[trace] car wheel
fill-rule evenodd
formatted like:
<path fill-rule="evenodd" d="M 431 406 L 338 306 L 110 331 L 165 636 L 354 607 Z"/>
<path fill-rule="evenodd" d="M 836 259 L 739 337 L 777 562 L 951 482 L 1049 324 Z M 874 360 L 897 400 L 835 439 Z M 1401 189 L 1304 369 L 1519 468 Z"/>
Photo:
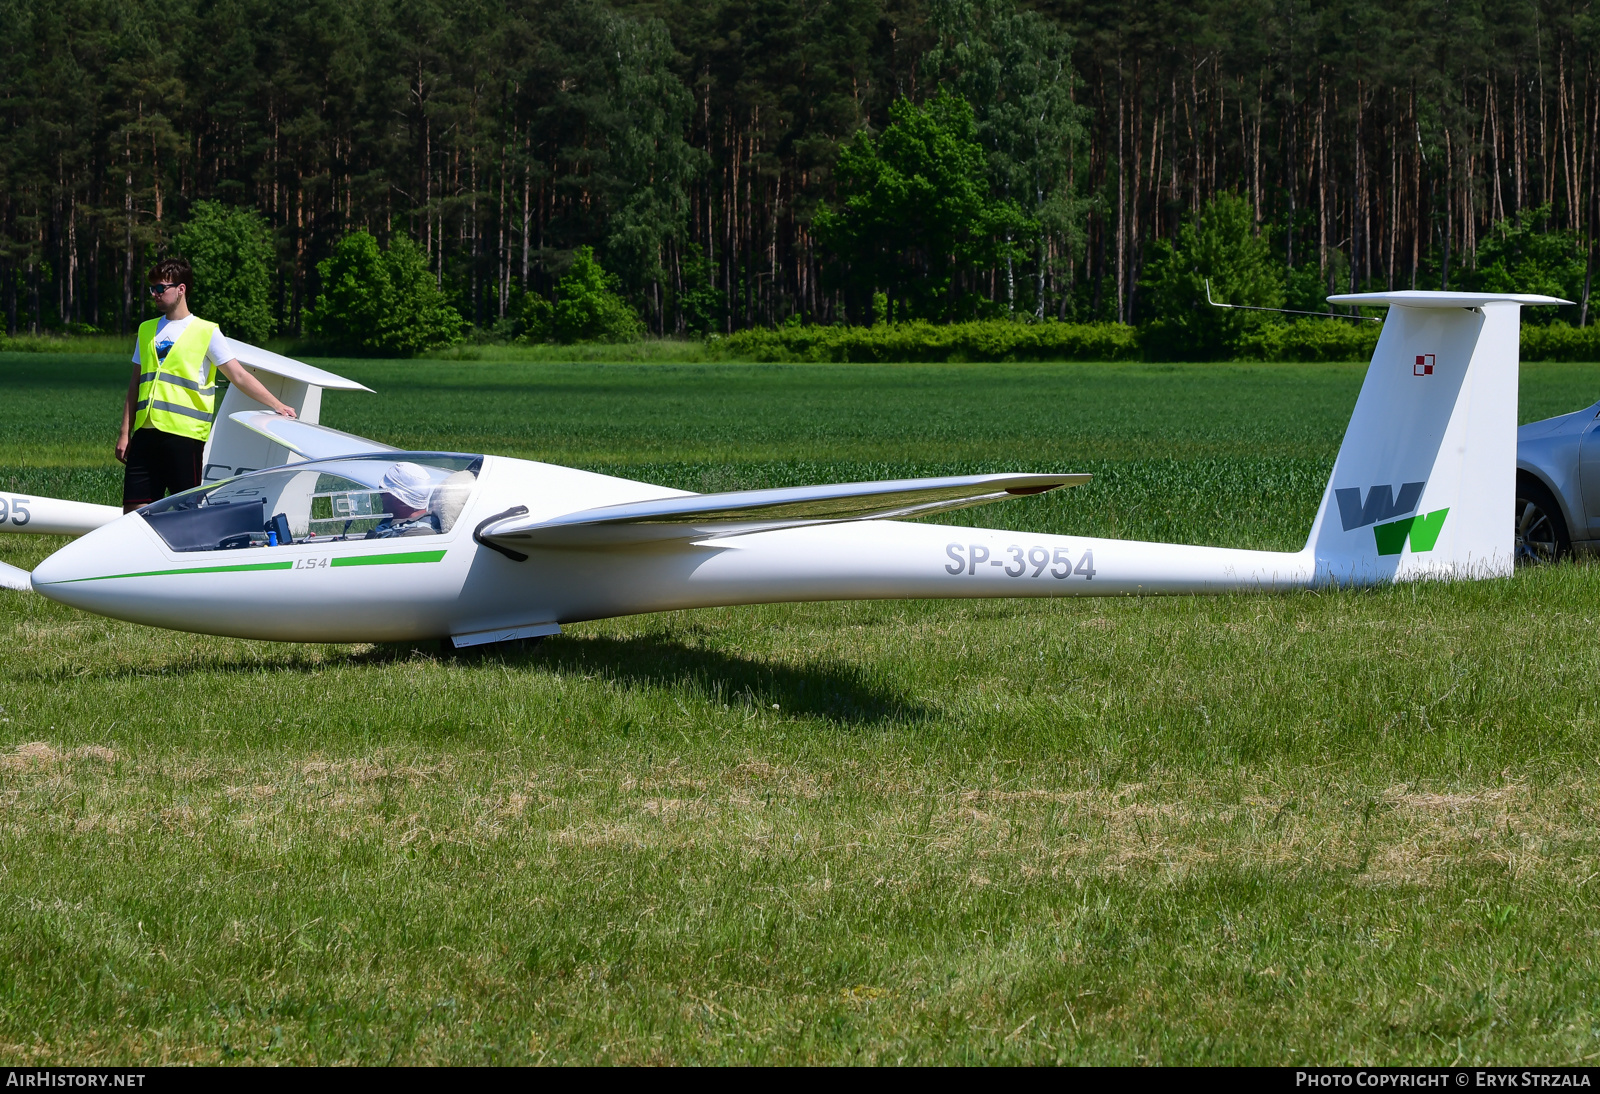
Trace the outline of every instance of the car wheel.
<path fill-rule="evenodd" d="M 1514 557 L 1516 566 L 1547 565 L 1570 556 L 1572 549 L 1569 535 L 1563 516 L 1554 496 L 1541 482 L 1528 476 L 1518 475 L 1515 505 Z"/>

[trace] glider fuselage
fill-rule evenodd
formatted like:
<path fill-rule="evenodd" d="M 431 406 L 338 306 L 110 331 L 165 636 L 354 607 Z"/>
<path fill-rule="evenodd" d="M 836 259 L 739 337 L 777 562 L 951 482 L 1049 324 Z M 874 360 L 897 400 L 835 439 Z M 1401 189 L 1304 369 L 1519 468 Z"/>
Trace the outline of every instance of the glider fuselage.
<path fill-rule="evenodd" d="M 520 561 L 473 536 L 484 521 L 523 505 L 535 519 L 601 506 L 690 495 L 666 488 L 537 462 L 485 456 L 470 495 L 447 533 L 390 539 L 324 537 L 305 542 L 224 550 L 174 550 L 140 513 L 127 514 L 62 549 L 34 570 L 33 587 L 45 596 L 102 615 L 165 628 L 246 638 L 304 641 L 396 641 L 455 637 L 460 645 L 523 633 L 552 633 L 560 623 L 674 609 L 798 600 L 1075 596 L 1282 589 L 1308 586 L 1314 571 L 1307 555 L 1144 543 L 876 520 L 806 526 L 726 537 L 592 547 L 526 547 Z"/>
<path fill-rule="evenodd" d="M 0 563 L 0 588 L 27 589 L 98 614 L 171 629 L 287 641 L 391 641 L 445 638 L 467 646 L 555 632 L 566 622 L 675 609 L 807 600 L 1141 595 L 1262 592 L 1421 578 L 1468 579 L 1507 575 L 1512 568 L 1520 307 L 1565 302 L 1535 295 L 1401 291 L 1330 298 L 1330 303 L 1386 306 L 1390 309 L 1304 549 L 1280 553 L 910 523 L 906 520 L 1085 484 L 1087 474 L 1024 472 L 697 494 L 546 464 L 501 457 L 406 452 L 314 423 L 322 387 L 361 388 L 354 382 L 249 346 L 243 349 L 306 414 L 297 422 L 257 409 L 225 414 L 213 433 L 207 485 L 119 517 L 110 508 L 10 497 L 8 531 L 89 532 L 28 572 Z"/>

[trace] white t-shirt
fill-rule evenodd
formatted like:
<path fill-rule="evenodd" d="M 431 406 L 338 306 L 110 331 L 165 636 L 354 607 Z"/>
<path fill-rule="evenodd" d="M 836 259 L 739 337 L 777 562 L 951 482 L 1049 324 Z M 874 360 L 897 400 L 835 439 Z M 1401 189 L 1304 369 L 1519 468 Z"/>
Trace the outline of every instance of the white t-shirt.
<path fill-rule="evenodd" d="M 163 317 L 159 319 L 154 342 L 158 358 L 164 360 L 171 347 L 196 316 L 192 314 L 174 322 Z M 235 355 L 218 327 L 212 332 L 205 359 L 213 372 L 218 365 L 233 359 Z M 137 365 L 141 364 L 139 343 L 136 341 L 132 362 Z"/>

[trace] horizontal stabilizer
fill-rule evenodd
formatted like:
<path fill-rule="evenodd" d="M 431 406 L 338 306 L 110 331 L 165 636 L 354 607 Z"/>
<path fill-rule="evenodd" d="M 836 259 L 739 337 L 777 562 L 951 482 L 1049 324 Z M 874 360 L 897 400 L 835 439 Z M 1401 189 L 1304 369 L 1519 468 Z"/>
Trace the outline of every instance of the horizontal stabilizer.
<path fill-rule="evenodd" d="M 798 526 L 866 520 L 915 518 L 1085 483 L 1092 477 L 1087 474 L 996 474 L 810 486 L 673 497 L 594 508 L 547 519 L 512 517 L 480 529 L 479 536 L 507 546 L 534 547 L 603 547 L 662 541 L 734 536 Z"/>
<path fill-rule="evenodd" d="M 31 577 L 29 573 L 17 567 L 0 562 L 0 588 L 4 588 L 19 591 L 32 591 Z"/>
<path fill-rule="evenodd" d="M 399 451 L 394 447 L 323 426 L 288 418 L 269 411 L 246 411 L 231 415 L 231 419 L 251 431 L 267 438 L 306 460 L 369 453 Z"/>
<path fill-rule="evenodd" d="M 119 507 L 21 494 L 0 493 L 0 532 L 74 536 L 86 534 L 120 517 L 123 513 Z"/>
<path fill-rule="evenodd" d="M 1570 305 L 1576 302 L 1553 297 L 1533 294 L 1458 292 L 1423 290 L 1398 290 L 1391 291 L 1334 295 L 1326 298 L 1328 304 L 1368 306 L 1397 306 L 1434 309 L 1470 309 L 1492 304 L 1546 305 Z"/>

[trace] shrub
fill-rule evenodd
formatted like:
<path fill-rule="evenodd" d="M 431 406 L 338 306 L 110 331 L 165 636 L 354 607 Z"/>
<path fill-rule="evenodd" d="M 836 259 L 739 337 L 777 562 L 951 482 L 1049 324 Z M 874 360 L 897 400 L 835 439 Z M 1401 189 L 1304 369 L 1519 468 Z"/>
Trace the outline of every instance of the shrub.
<path fill-rule="evenodd" d="M 231 208 L 215 201 L 196 202 L 189 221 L 175 240 L 177 248 L 193 267 L 195 284 L 191 289 L 190 304 L 210 321 L 219 323 L 224 333 L 252 343 L 261 343 L 271 336 L 275 328 L 272 301 L 272 269 L 276 260 L 269 227 L 256 210 Z"/>
<path fill-rule="evenodd" d="M 381 251 L 371 234 L 361 230 L 342 238 L 331 257 L 317 264 L 323 287 L 306 321 L 309 334 L 335 352 L 377 356 L 411 356 L 418 352 L 458 340 L 464 321 L 439 290 L 421 249 L 405 235 L 395 235 L 387 251 Z"/>
<path fill-rule="evenodd" d="M 1275 322 L 1263 326 L 1242 341 L 1239 359 L 1303 362 L 1322 361 L 1366 362 L 1370 360 L 1382 329 L 1379 325 L 1332 319 L 1302 319 L 1291 323 Z M 1600 327 L 1575 328 L 1559 321 L 1548 326 L 1522 326 L 1519 355 L 1524 362 L 1554 361 L 1600 362 Z"/>
<path fill-rule="evenodd" d="M 749 330 L 710 340 L 707 353 L 715 358 L 761 362 L 837 362 L 1132 361 L 1144 359 L 1140 329 L 1114 323 L 1072 324 L 1049 321 L 1035 324 L 993 319 L 940 326 L 920 321 L 869 327 L 801 326 Z M 1235 360 L 1289 362 L 1366 362 L 1372 358 L 1382 326 L 1343 319 L 1306 318 L 1291 322 L 1271 319 L 1242 335 Z M 1600 325 L 1578 329 L 1559 322 L 1547 327 L 1522 327 L 1521 358 L 1525 361 L 1600 362 Z"/>
<path fill-rule="evenodd" d="M 1370 359 L 1382 327 L 1378 324 L 1345 319 L 1303 318 L 1293 322 L 1270 321 L 1243 332 L 1238 341 L 1236 357 L 1241 360 L 1314 362 L 1329 361 L 1365 361 Z"/>
<path fill-rule="evenodd" d="M 618 279 L 604 270 L 589 246 L 583 246 L 575 252 L 572 264 L 558 282 L 554 301 L 547 301 L 534 292 L 527 295 L 519 318 L 523 340 L 536 341 L 553 340 L 564 343 L 590 342 L 617 343 L 636 341 L 642 336 L 643 326 L 637 312 L 617 293 Z"/>
<path fill-rule="evenodd" d="M 1563 322 L 1558 321 L 1546 326 L 1522 326 L 1521 331 L 1521 359 L 1526 361 L 1600 362 L 1600 326 L 1574 328 Z M 1524 309 L 1524 315 L 1539 309 Z"/>
<path fill-rule="evenodd" d="M 1343 320 L 1304 319 L 1291 323 L 1274 322 L 1263 326 L 1242 342 L 1239 359 L 1283 361 L 1338 361 L 1365 362 L 1370 360 L 1382 329 L 1379 325 Z M 1559 321 L 1547 326 L 1524 325 L 1521 329 L 1520 356 L 1524 362 L 1550 361 L 1589 362 L 1600 361 L 1600 327 L 1575 328 Z"/>
<path fill-rule="evenodd" d="M 555 310 L 549 302 L 537 293 L 523 293 L 521 301 L 515 301 L 514 315 L 517 319 L 517 342 L 550 342 L 550 324 L 555 322 Z"/>
<path fill-rule="evenodd" d="M 1024 323 L 1007 320 L 989 320 L 937 326 L 923 321 L 867 327 L 807 326 L 742 331 L 710 343 L 710 353 L 721 358 L 756 361 L 881 362 L 1034 361 L 1107 361 L 1139 359 L 1139 348 L 1135 329 L 1121 324 Z"/>

